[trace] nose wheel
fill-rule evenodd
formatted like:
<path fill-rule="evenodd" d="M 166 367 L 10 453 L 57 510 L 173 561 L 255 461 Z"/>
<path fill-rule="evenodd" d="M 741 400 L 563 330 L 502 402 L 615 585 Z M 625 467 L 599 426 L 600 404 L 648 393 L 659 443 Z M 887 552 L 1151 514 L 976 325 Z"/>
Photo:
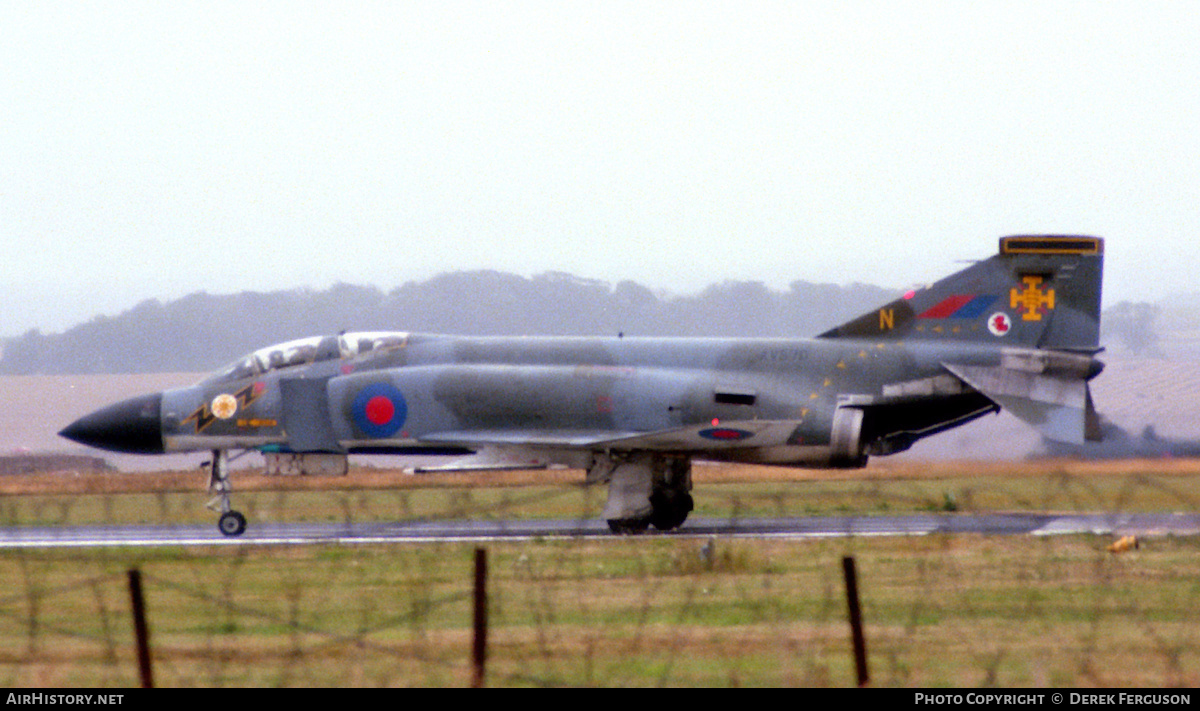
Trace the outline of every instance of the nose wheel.
<path fill-rule="evenodd" d="M 230 501 L 231 484 L 229 480 L 227 451 L 222 450 L 214 450 L 210 470 L 209 492 L 214 495 L 207 505 L 210 509 L 219 511 L 218 528 L 222 534 L 228 537 L 235 537 L 243 534 L 247 524 L 245 516 L 239 512 L 232 509 Z"/>
<path fill-rule="evenodd" d="M 224 513 L 218 518 L 218 527 L 222 534 L 226 536 L 238 536 L 245 532 L 246 526 L 246 519 L 240 512 L 232 510 Z"/>

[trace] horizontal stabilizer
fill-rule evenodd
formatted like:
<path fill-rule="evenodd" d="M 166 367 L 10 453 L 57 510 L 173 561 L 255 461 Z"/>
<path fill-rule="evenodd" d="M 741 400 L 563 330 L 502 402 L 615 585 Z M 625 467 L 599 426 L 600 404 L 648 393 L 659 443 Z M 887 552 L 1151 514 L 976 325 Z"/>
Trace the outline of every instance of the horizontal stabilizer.
<path fill-rule="evenodd" d="M 970 366 L 945 363 L 943 365 L 955 375 L 1015 416 L 1036 429 L 1044 436 L 1055 441 L 1081 445 L 1096 429 L 1097 417 L 1092 406 L 1086 379 L 1068 373 L 1056 372 L 1035 372 L 1031 368 L 1013 367 L 1010 362 L 997 367 Z"/>

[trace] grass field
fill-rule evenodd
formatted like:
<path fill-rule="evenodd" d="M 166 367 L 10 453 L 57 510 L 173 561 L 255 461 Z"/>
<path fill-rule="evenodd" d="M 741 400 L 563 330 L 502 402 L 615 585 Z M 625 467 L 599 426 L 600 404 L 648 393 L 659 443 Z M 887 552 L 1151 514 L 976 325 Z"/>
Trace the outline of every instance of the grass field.
<path fill-rule="evenodd" d="M 494 686 L 592 685 L 599 686 L 851 686 L 855 684 L 841 568 L 842 556 L 855 557 L 874 686 L 1195 686 L 1200 684 L 1200 539 L 1153 537 L 1126 554 L 1111 554 L 1105 536 L 944 536 L 803 540 L 693 539 L 661 535 L 604 539 L 489 543 L 489 654 L 487 684 Z M 27 550 L 0 550 L 0 574 L 7 582 L 0 604 L 0 682 L 12 686 L 128 686 L 138 684 L 125 571 L 137 567 L 144 576 L 156 683 L 161 686 L 454 686 L 469 684 L 474 543 L 397 545 Z M 1200 463 L 1186 461 L 1000 464 L 926 463 L 834 473 L 748 467 L 697 467 L 697 514 L 718 516 L 926 511 L 1200 511 Z M 415 518 L 597 517 L 604 490 L 580 488 L 578 471 L 415 477 L 387 471 L 357 470 L 344 479 L 289 479 L 244 475 L 235 479 L 235 503 L 254 521 L 401 520 Z M 199 473 L 60 475 L 0 481 L 0 512 L 6 525 L 104 522 L 212 522 Z"/>

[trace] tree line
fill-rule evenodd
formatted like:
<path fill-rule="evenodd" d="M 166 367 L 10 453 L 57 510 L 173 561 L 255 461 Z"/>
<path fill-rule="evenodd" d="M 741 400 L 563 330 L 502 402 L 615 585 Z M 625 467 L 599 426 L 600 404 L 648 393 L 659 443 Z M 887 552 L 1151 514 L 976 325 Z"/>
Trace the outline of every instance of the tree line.
<path fill-rule="evenodd" d="M 896 297 L 898 291 L 864 284 L 836 285 L 797 281 L 781 292 L 756 281 L 725 281 L 690 295 L 668 295 L 627 280 L 614 284 L 553 271 L 528 278 L 495 271 L 463 271 L 410 282 L 386 292 L 377 287 L 340 283 L 322 291 L 306 288 L 269 292 L 244 292 L 224 295 L 199 292 L 171 301 L 147 300 L 116 316 L 100 316 L 59 333 L 44 334 L 37 329 L 3 341 L 0 375 L 180 372 L 208 372 L 256 348 L 301 337 L 345 331 L 405 331 L 471 335 L 505 335 L 809 337 L 844 322 Z M 1122 304 L 1115 312 L 1114 325 L 1135 345 L 1154 342 L 1154 307 Z"/>

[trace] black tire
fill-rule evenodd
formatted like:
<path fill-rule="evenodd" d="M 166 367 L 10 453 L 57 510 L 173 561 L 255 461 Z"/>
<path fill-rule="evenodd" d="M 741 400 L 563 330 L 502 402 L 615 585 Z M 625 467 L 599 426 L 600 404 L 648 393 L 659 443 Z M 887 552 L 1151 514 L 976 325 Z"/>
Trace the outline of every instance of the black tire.
<path fill-rule="evenodd" d="M 614 533 L 622 535 L 634 535 L 644 533 L 649 527 L 652 520 L 648 517 L 643 518 L 623 519 L 609 519 L 607 522 L 611 531 Z"/>
<path fill-rule="evenodd" d="M 228 537 L 233 537 L 242 535 L 246 528 L 247 523 L 245 518 L 240 512 L 234 511 L 230 511 L 221 515 L 218 521 L 218 528 L 222 534 Z"/>
<path fill-rule="evenodd" d="M 669 491 L 655 493 L 651 498 L 653 509 L 651 521 L 655 528 L 661 531 L 673 530 L 681 526 L 694 507 L 694 502 L 690 494 L 686 493 L 675 494 Z"/>

